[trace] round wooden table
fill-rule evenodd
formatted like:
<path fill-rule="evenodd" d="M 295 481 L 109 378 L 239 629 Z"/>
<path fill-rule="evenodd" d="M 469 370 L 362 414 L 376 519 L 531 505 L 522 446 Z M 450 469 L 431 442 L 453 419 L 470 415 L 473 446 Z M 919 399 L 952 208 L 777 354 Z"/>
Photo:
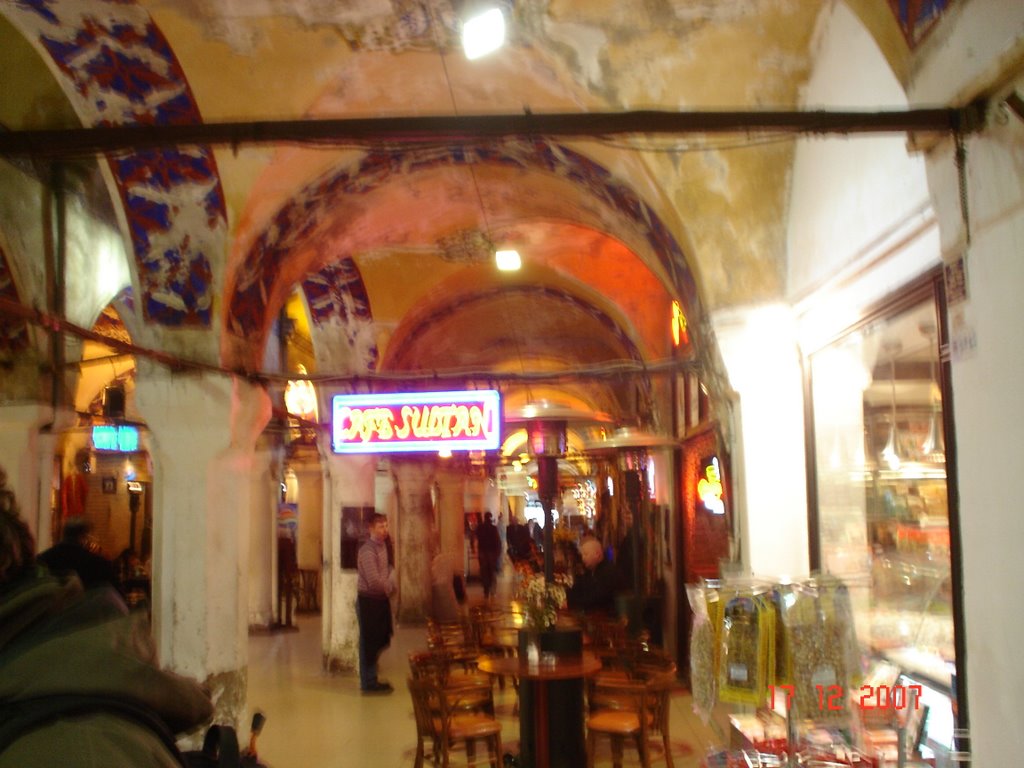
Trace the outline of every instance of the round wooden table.
<path fill-rule="evenodd" d="M 574 767 L 582 764 L 585 748 L 583 728 L 583 679 L 601 670 L 601 661 L 591 653 L 585 652 L 580 655 L 555 655 L 553 663 L 540 663 L 530 664 L 524 658 L 481 656 L 478 661 L 479 669 L 490 674 L 518 676 L 520 683 L 520 741 L 521 757 L 527 757 L 532 753 L 534 759 L 530 768 L 551 768 L 553 751 L 558 753 L 558 764 Z M 568 700 L 563 696 L 557 712 L 549 712 L 550 686 L 560 682 L 569 684 L 558 689 L 561 694 L 569 693 Z M 529 686 L 533 700 L 532 706 L 524 706 L 524 685 Z M 567 727 L 550 728 L 552 716 Z M 558 740 L 554 750 L 552 739 Z"/>

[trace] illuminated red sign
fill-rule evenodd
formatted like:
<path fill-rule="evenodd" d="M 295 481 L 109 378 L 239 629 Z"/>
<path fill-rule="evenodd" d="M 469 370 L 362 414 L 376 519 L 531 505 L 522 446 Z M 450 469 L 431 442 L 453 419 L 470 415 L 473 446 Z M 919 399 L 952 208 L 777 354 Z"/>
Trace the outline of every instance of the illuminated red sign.
<path fill-rule="evenodd" d="M 725 513 L 725 507 L 723 498 L 724 490 L 722 483 L 718 457 L 710 457 L 701 462 L 704 466 L 704 477 L 699 480 L 697 490 L 698 495 L 707 510 L 713 514 L 721 515 Z"/>
<path fill-rule="evenodd" d="M 338 395 L 333 398 L 332 445 L 334 453 L 362 453 L 455 450 L 490 450 L 499 448 L 501 415 L 500 396 L 496 390 L 459 391 L 386 394 Z"/>

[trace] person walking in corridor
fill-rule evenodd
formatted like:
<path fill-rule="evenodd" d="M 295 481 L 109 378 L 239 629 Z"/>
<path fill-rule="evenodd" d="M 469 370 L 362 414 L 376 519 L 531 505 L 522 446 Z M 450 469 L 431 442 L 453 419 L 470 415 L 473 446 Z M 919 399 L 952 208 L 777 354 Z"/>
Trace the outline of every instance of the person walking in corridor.
<path fill-rule="evenodd" d="M 359 644 L 360 682 L 363 693 L 391 693 L 394 689 L 388 682 L 379 680 L 377 670 L 379 656 L 389 645 L 393 631 L 390 596 L 395 590 L 394 570 L 389 564 L 388 546 L 387 542 L 389 529 L 387 516 L 375 512 L 369 523 L 369 538 L 359 549 L 357 563 L 357 615 L 360 633 Z"/>
<path fill-rule="evenodd" d="M 501 542 L 498 530 L 493 521 L 492 513 L 488 511 L 484 515 L 484 520 L 477 530 L 478 556 L 480 576 L 484 592 L 485 600 L 493 594 L 498 560 L 501 550 Z"/>

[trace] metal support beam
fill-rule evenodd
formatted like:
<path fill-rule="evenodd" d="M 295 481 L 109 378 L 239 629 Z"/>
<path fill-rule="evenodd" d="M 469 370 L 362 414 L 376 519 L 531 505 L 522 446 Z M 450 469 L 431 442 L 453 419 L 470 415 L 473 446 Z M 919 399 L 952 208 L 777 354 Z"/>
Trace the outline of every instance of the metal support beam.
<path fill-rule="evenodd" d="M 572 138 L 631 135 L 662 136 L 756 132 L 804 134 L 904 133 L 924 132 L 967 133 L 979 129 L 984 124 L 985 104 L 977 103 L 964 107 L 871 112 L 791 111 L 721 111 L 699 112 L 640 111 L 627 112 L 441 116 L 256 121 L 182 125 L 136 125 L 0 132 L 0 156 L 67 157 L 176 145 L 240 145 L 293 143 L 317 145 L 448 144 L 466 144 L 512 136 L 540 136 Z"/>

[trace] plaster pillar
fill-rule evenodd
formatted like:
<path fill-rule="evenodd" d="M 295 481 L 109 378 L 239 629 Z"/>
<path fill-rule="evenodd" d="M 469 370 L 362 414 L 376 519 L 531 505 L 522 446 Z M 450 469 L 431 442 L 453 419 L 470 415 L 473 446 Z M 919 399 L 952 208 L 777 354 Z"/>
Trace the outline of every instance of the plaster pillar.
<path fill-rule="evenodd" d="M 398 620 L 409 623 L 424 623 L 431 611 L 432 597 L 431 562 L 438 549 L 438 534 L 431 498 L 431 490 L 435 471 L 433 459 L 403 458 L 392 462 L 398 506 L 397 520 L 399 549 L 396 555 L 399 587 Z"/>
<path fill-rule="evenodd" d="M 787 308 L 776 305 L 718 312 L 711 318 L 731 384 L 738 395 L 735 449 L 733 453 L 734 499 L 738 500 L 743 562 L 749 574 L 772 578 L 783 576 L 799 577 L 809 573 L 804 428 L 801 368 L 792 313 Z"/>
<path fill-rule="evenodd" d="M 272 625 L 274 617 L 276 571 L 274 559 L 276 543 L 276 504 L 279 494 L 279 472 L 275 471 L 281 449 L 264 436 L 259 440 L 255 451 L 253 471 L 250 476 L 250 498 L 249 555 L 247 567 L 248 579 L 248 614 L 247 623 L 250 628 L 263 628 Z"/>
<path fill-rule="evenodd" d="M 437 470 L 436 481 L 438 490 L 437 511 L 437 525 L 439 532 L 439 549 L 452 557 L 453 562 L 458 563 L 464 577 L 468 574 L 468 565 L 465 561 L 465 477 L 463 473 L 449 464 L 442 464 Z"/>
<path fill-rule="evenodd" d="M 270 417 L 270 401 L 265 391 L 240 379 L 216 375 L 181 374 L 143 364 L 139 368 L 135 397 L 138 410 L 150 428 L 154 481 L 153 589 L 154 633 L 163 666 L 201 681 L 210 688 L 216 709 L 215 720 L 239 723 L 245 709 L 247 648 L 249 529 L 253 473 L 257 473 L 255 443 Z"/>
<path fill-rule="evenodd" d="M 52 513 L 51 492 L 53 485 L 53 459 L 59 427 L 53 423 L 53 409 L 48 406 L 33 403 L 0 407 L 0 433 L 5 437 L 0 443 L 0 465 L 7 473 L 7 487 L 15 493 L 21 514 L 36 540 L 37 549 L 41 551 L 51 545 L 50 525 Z M 73 417 L 69 411 L 58 415 L 69 424 Z"/>
<path fill-rule="evenodd" d="M 358 644 L 359 632 L 355 609 L 357 593 L 357 572 L 355 568 L 341 569 L 341 509 L 346 506 L 363 507 L 374 506 L 376 455 L 338 455 L 330 454 L 327 459 L 329 488 L 324 496 L 323 539 L 323 576 L 322 643 L 325 668 L 331 671 L 354 671 L 358 669 Z"/>
<path fill-rule="evenodd" d="M 323 507 L 323 475 L 319 454 L 303 454 L 301 459 L 293 458 L 289 463 L 290 468 L 295 472 L 298 484 L 298 545 L 297 552 L 299 569 L 307 569 L 320 570 L 323 562 L 323 521 L 321 511 Z"/>

